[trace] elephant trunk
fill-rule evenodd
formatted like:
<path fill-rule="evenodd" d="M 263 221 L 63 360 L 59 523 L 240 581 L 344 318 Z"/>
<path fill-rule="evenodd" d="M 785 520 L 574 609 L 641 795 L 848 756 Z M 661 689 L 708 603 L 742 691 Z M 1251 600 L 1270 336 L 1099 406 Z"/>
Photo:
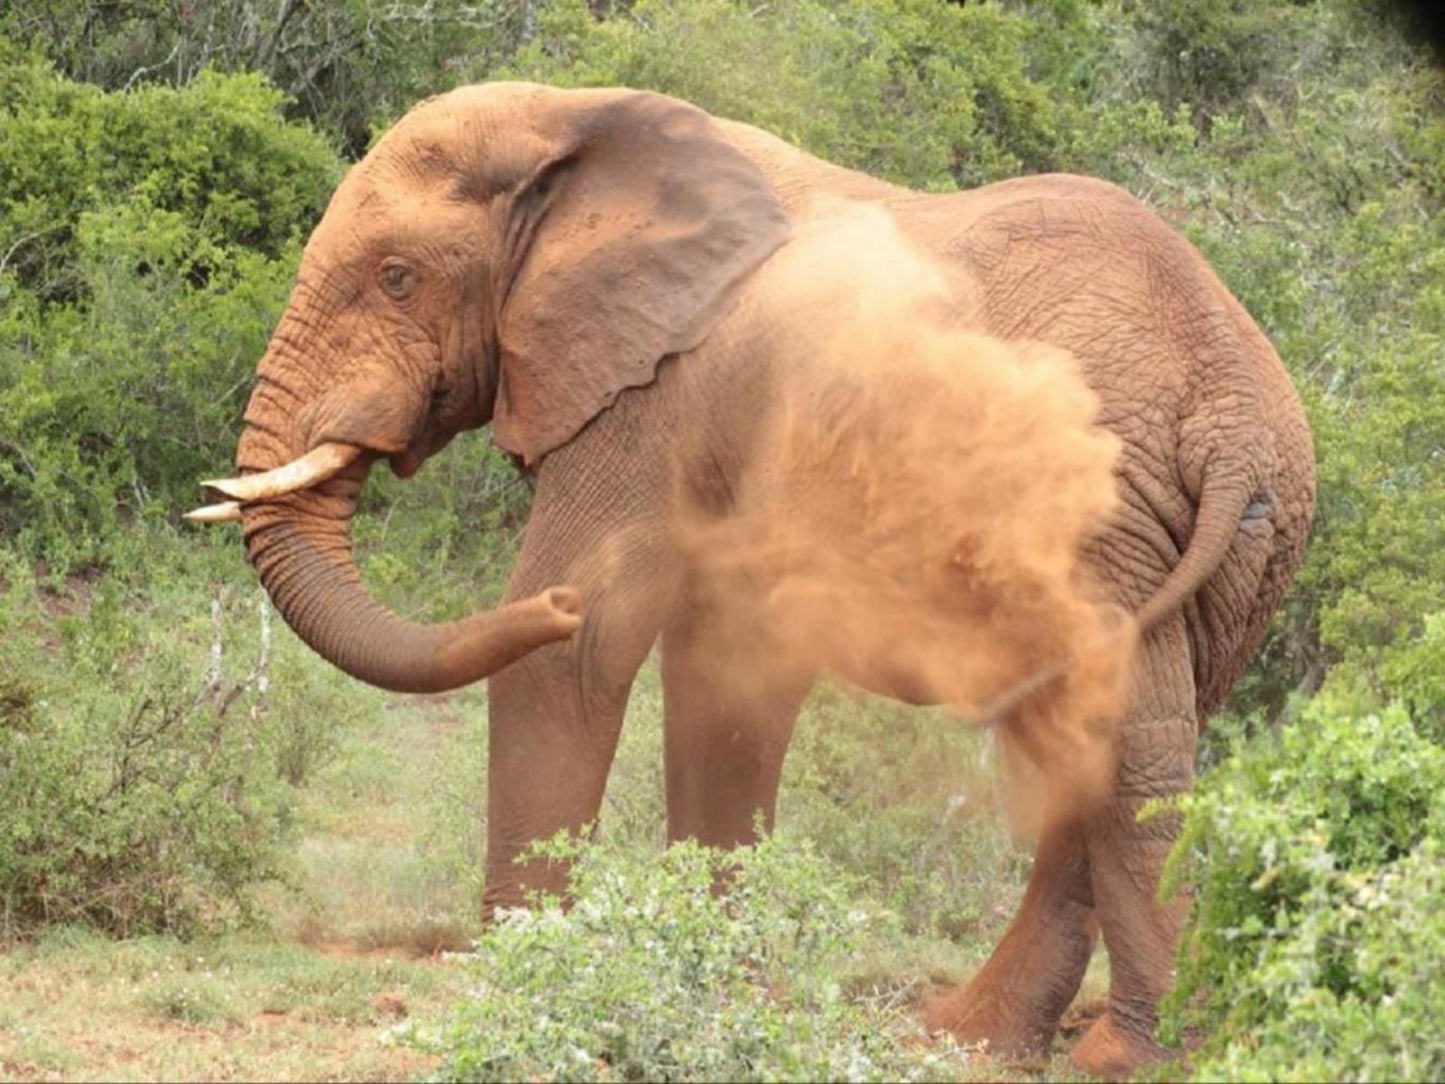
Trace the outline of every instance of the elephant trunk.
<path fill-rule="evenodd" d="M 530 598 L 448 623 L 427 626 L 399 618 L 373 598 L 362 583 L 354 559 L 349 526 L 369 464 L 369 456 L 352 456 L 353 462 L 337 475 L 295 493 L 269 495 L 241 506 L 247 552 L 273 602 L 288 625 L 315 651 L 344 671 L 372 685 L 401 692 L 441 692 L 469 684 L 498 671 L 538 647 L 570 636 L 581 624 L 581 598 L 570 588 L 556 587 Z"/>

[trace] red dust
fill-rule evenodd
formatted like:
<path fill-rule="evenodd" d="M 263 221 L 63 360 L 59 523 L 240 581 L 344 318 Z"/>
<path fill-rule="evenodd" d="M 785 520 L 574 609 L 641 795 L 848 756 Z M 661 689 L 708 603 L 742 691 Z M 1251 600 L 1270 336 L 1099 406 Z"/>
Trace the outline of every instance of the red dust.
<path fill-rule="evenodd" d="M 1094 423 L 1099 404 L 1068 353 L 1033 343 L 1007 343 L 963 330 L 948 308 L 949 293 L 934 266 L 915 258 L 882 211 L 847 210 L 852 225 L 790 246 L 814 268 L 830 263 L 817 246 L 838 243 L 850 253 L 869 252 L 866 269 L 840 254 L 837 276 L 814 276 L 810 288 L 827 292 L 812 309 L 838 315 L 833 325 L 813 336 L 778 380 L 759 449 L 725 513 L 696 508 L 679 531 L 710 610 L 734 621 L 739 639 L 766 628 L 771 666 L 835 672 L 864 688 L 910 702 L 947 704 L 972 721 L 1004 723 L 1004 737 L 1041 770 L 1055 799 L 1091 800 L 1104 795 L 1112 773 L 1113 723 L 1124 701 L 1136 628 L 1085 577 L 1080 554 L 1118 507 L 1114 472 L 1120 442 Z M 757 666 L 758 651 L 738 653 Z"/>

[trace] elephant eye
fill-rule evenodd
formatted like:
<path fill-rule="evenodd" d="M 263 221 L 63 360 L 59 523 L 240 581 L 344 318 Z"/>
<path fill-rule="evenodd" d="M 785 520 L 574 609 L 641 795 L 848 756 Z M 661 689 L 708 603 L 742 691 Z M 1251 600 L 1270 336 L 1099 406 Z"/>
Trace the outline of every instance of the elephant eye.
<path fill-rule="evenodd" d="M 397 300 L 405 299 L 414 289 L 417 279 L 416 272 L 405 264 L 398 262 L 389 262 L 383 265 L 380 275 L 380 284 L 385 293 Z"/>

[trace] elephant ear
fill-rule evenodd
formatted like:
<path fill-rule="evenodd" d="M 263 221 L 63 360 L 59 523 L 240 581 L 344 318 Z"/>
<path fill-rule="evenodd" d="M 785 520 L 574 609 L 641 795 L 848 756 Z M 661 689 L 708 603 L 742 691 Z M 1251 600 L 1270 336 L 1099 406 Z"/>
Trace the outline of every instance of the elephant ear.
<path fill-rule="evenodd" d="M 510 213 L 508 244 L 522 249 L 521 264 L 501 304 L 497 330 L 501 367 L 493 425 L 494 440 L 530 466 L 575 435 L 625 389 L 651 382 L 662 357 L 696 348 L 733 302 L 742 279 L 787 239 L 788 221 L 775 191 L 753 162 L 724 139 L 709 114 L 665 96 L 633 91 L 604 97 L 601 104 L 569 114 L 565 151 L 549 160 L 519 191 Z"/>

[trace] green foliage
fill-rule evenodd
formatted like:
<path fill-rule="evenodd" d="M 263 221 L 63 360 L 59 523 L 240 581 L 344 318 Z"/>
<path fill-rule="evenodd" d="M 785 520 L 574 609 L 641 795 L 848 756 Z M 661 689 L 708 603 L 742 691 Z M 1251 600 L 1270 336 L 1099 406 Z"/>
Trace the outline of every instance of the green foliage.
<path fill-rule="evenodd" d="M 1222 762 L 1185 806 L 1186 833 L 1172 874 L 1199 876 L 1175 1021 L 1212 1030 L 1197 1071 L 1233 1077 L 1441 1076 L 1440 1036 L 1430 1017 L 1431 963 L 1441 955 L 1440 756 L 1445 736 L 1445 341 L 1445 81 L 1369 0 L 944 4 L 928 0 L 667 0 L 176 4 L 165 0 L 36 0 L 0 10 L 0 900 L 7 931 L 48 919 L 82 919 L 112 930 L 196 926 L 245 911 L 248 884 L 282 873 L 298 789 L 330 757 L 363 698 L 276 628 L 267 691 L 245 681 L 259 648 L 251 582 L 231 539 L 180 541 L 166 522 L 194 502 L 194 482 L 230 461 L 251 374 L 290 287 L 298 248 L 350 155 L 416 99 L 460 82 L 501 76 L 652 88 L 768 129 L 828 159 L 924 190 L 946 191 L 1045 168 L 1087 172 L 1130 188 L 1192 239 L 1260 323 L 1293 373 L 1312 421 L 1319 465 L 1318 517 L 1305 567 L 1253 668 L 1207 739 L 1206 760 Z M 899 1029 L 827 984 L 856 934 L 835 871 L 849 870 L 869 904 L 897 914 L 888 937 L 952 937 L 973 952 L 1011 909 L 1026 862 L 1009 844 L 979 781 L 978 746 L 937 719 L 821 691 L 806 709 L 787 769 L 779 823 L 816 843 L 816 859 L 768 845 L 747 855 L 727 907 L 703 891 L 716 860 L 691 850 L 653 861 L 662 812 L 658 699 L 649 685 L 636 702 L 608 799 L 604 840 L 618 852 L 578 858 L 587 910 L 515 918 L 483 943 L 482 991 L 436 1039 L 453 1075 L 878 1075 L 928 1072 L 899 1049 Z M 385 600 L 413 617 L 454 617 L 496 597 L 525 516 L 529 490 L 484 440 L 463 437 L 406 484 L 377 473 L 354 525 L 364 576 Z M 469 884 L 480 866 L 485 730 L 477 704 L 442 752 L 425 847 L 450 878 Z M 211 684 L 207 599 L 219 581 L 228 678 Z M 183 984 L 155 994 L 154 1010 L 184 1020 L 215 1011 Z"/>
<path fill-rule="evenodd" d="M 885 1080 L 937 1078 L 949 1065 L 949 1055 L 910 1048 L 910 1017 L 851 1003 L 835 980 L 836 965 L 854 950 L 865 927 L 881 917 L 853 907 L 843 873 L 816 857 L 809 848 L 772 840 L 728 855 L 685 843 L 641 860 L 622 851 L 580 846 L 560 838 L 538 848 L 550 860 L 571 862 L 575 905 L 565 912 L 553 902 L 538 910 L 510 912 L 477 942 L 472 966 L 476 987 L 440 1029 L 416 1029 L 412 1039 L 443 1058 L 437 1080 L 765 1080 L 788 1079 Z"/>
<path fill-rule="evenodd" d="M 1313 702 L 1298 726 L 1238 748 L 1180 803 L 1184 827 L 1163 888 L 1171 892 L 1187 879 L 1197 885 L 1168 1027 L 1177 1036 L 1183 1028 L 1201 1028 L 1205 1044 L 1194 1054 L 1194 1074 L 1203 1079 L 1433 1079 L 1445 1072 L 1445 1038 L 1438 1029 L 1438 962 L 1445 953 L 1445 924 L 1434 902 L 1445 880 L 1445 750 L 1423 738 L 1398 704 L 1365 716 L 1325 695 Z"/>
<path fill-rule="evenodd" d="M 13 533 L 20 549 L 60 571 L 101 560 L 120 531 L 135 520 L 171 521 L 199 496 L 195 483 L 232 459 L 239 418 L 256 360 L 290 287 L 291 265 L 241 250 L 218 254 L 210 269 L 211 289 L 197 290 L 186 281 L 187 267 L 202 247 L 177 215 L 138 204 L 111 212 L 87 214 L 79 226 L 80 269 L 91 295 L 89 303 L 50 311 L 22 301 L 0 320 L 0 528 Z"/>
<path fill-rule="evenodd" d="M 202 75 L 186 89 L 146 88 L 122 96 L 67 82 L 34 60 L 3 67 L 0 77 L 0 249 L 9 259 L 0 279 L 0 533 L 12 534 L 23 551 L 59 572 L 101 560 L 123 526 L 138 519 L 168 520 L 197 495 L 194 482 L 230 459 L 256 359 L 290 290 L 299 243 L 338 176 L 337 160 L 313 134 L 278 118 L 279 96 L 255 76 Z"/>
<path fill-rule="evenodd" d="M 0 45 L 10 64 L 0 76 L 0 255 L 0 528 L 7 571 L 0 574 L 3 655 L 10 667 L 0 692 L 5 771 L 0 776 L 0 925 L 7 934 L 43 922 L 83 920 L 120 933 L 162 928 L 187 931 L 250 914 L 250 886 L 283 874 L 297 788 L 326 760 L 363 699 L 337 696 L 344 679 L 324 668 L 281 627 L 266 673 L 268 692 L 241 674 L 214 688 L 207 684 L 207 563 L 225 551 L 224 583 L 251 584 L 232 537 L 206 547 L 192 530 L 181 543 L 167 524 L 199 497 L 196 482 L 229 462 L 255 365 L 291 287 L 299 245 L 339 175 L 339 161 L 313 132 L 280 118 L 281 97 L 257 76 L 203 73 L 183 89 L 149 85 L 120 95 L 69 81 Z M 388 518 L 357 517 L 362 567 L 383 598 L 426 616 L 454 616 L 496 592 L 527 501 L 509 466 L 475 440 L 439 458 L 396 502 L 405 530 L 392 535 Z M 226 588 L 225 641 L 239 634 L 255 652 L 254 586 Z M 374 487 L 367 508 L 383 507 L 395 483 Z M 207 560 L 176 561 L 177 549 L 198 547 Z M 462 524 L 484 528 L 474 546 Z"/>
<path fill-rule="evenodd" d="M 1055 164 L 1054 108 L 1046 88 L 1026 78 L 1030 22 L 1021 15 L 999 6 L 949 5 L 927 0 L 873 0 L 867 3 L 833 4 L 812 0 L 772 5 L 745 4 L 735 0 L 700 0 L 687 4 L 644 0 L 609 18 L 595 21 L 583 0 L 559 0 L 539 6 L 536 35 L 496 74 L 566 85 L 627 85 L 677 95 L 719 115 L 756 124 L 837 163 L 919 188 L 945 191 Z"/>
<path fill-rule="evenodd" d="M 237 0 L 176 3 L 171 0 L 31 0 L 0 10 L 0 36 L 34 44 L 69 78 L 114 90 L 164 83 L 186 86 L 208 69 L 257 72 L 286 94 L 288 117 L 308 120 L 329 133 L 355 157 L 364 152 L 372 125 L 395 118 L 417 99 L 457 84 L 456 58 L 487 58 L 510 52 L 529 30 L 531 5 L 510 0 L 476 0 L 462 5 L 431 0 L 333 0 L 324 4 L 290 0 Z"/>
<path fill-rule="evenodd" d="M 295 785 L 328 756 L 335 734 L 358 710 L 355 696 L 337 697 L 342 679 L 321 668 L 284 629 L 259 625 L 258 589 L 217 589 L 214 614 L 192 587 L 204 578 L 174 579 L 177 572 L 197 573 L 194 559 L 172 554 L 182 567 L 166 569 L 152 547 L 152 578 L 75 578 L 59 591 L 38 586 L 22 563 L 8 556 L 0 567 L 0 831 L 0 939 L 44 923 L 83 921 L 120 934 L 164 929 L 183 933 L 252 915 L 249 887 L 284 875 Z"/>
<path fill-rule="evenodd" d="M 1269 63 L 1290 41 L 1290 30 L 1301 18 L 1290 6 L 1263 0 L 1159 0 L 1135 6 L 1131 19 L 1135 31 L 1129 77 L 1144 95 L 1158 100 L 1170 111 L 1185 103 L 1195 106 L 1194 116 L 1207 124 L 1215 115 L 1236 106 L 1245 94 L 1269 74 Z"/>
<path fill-rule="evenodd" d="M 0 125 L 0 246 L 20 285 L 47 300 L 71 300 L 83 292 L 76 248 L 86 213 L 113 213 L 131 203 L 168 214 L 163 220 L 170 242 L 155 255 L 195 279 L 204 280 L 217 251 L 193 251 L 198 246 L 240 247 L 275 258 L 312 224 L 339 177 L 337 161 L 327 145 L 302 126 L 284 123 L 278 113 L 283 97 L 256 74 L 225 76 L 203 71 L 183 89 L 151 85 L 120 95 L 57 76 L 46 63 L 0 48 Z M 141 268 L 149 252 L 125 252 Z M 123 235 L 146 223 L 143 211 Z"/>
<path fill-rule="evenodd" d="M 1393 691 L 1409 709 L 1421 731 L 1445 748 L 1445 612 L 1437 612 L 1425 617 L 1423 635 L 1395 651 L 1381 664 L 1380 675 L 1385 686 Z"/>

